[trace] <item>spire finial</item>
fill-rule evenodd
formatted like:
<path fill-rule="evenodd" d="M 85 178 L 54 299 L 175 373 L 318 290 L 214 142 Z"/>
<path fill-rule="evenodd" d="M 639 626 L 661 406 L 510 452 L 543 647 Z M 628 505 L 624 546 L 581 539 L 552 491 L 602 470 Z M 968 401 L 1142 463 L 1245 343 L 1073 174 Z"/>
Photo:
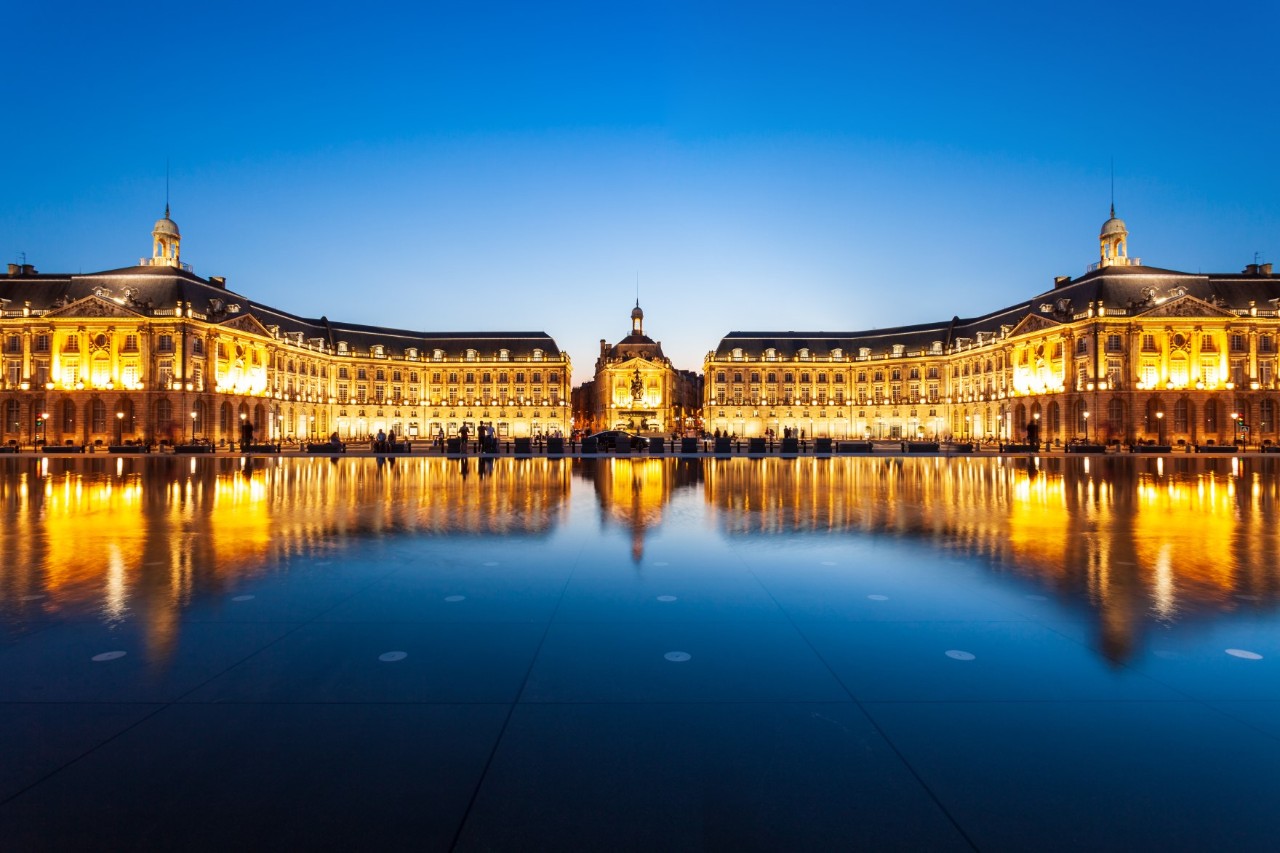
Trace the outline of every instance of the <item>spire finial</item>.
<path fill-rule="evenodd" d="M 1111 202 L 1111 218 L 1115 218 L 1114 199 L 1114 157 L 1112 157 L 1110 164 Z"/>

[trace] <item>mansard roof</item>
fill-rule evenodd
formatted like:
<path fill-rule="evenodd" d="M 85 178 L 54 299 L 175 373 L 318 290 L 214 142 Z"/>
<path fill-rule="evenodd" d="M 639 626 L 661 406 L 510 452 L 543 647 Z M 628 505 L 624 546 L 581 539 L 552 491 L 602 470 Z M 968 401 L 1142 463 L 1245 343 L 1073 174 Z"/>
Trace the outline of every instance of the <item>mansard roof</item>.
<path fill-rule="evenodd" d="M 907 326 L 844 332 L 812 331 L 733 331 L 722 338 L 714 353 L 715 359 L 730 360 L 734 349 L 742 349 L 744 358 L 760 359 L 772 347 L 780 359 L 794 359 L 803 348 L 816 358 L 825 358 L 837 347 L 846 356 L 856 357 L 865 349 L 874 357 L 892 353 L 899 344 L 905 353 L 919 354 L 929 351 L 939 340 L 945 349 L 1016 330 L 1031 314 L 1062 324 L 1086 313 L 1091 303 L 1117 316 L 1158 315 L 1160 306 L 1182 299 L 1181 317 L 1197 310 L 1201 316 L 1247 315 L 1250 309 L 1273 310 L 1280 308 L 1280 276 L 1246 272 L 1237 274 L 1188 273 L 1138 265 L 1102 267 L 1074 279 L 1067 279 L 1025 301 L 976 317 Z"/>
<path fill-rule="evenodd" d="M 442 349 L 448 357 L 460 356 L 468 349 L 477 349 L 484 358 L 505 349 L 512 358 L 527 358 L 536 348 L 548 359 L 558 358 L 562 352 L 551 336 L 541 331 L 488 332 L 426 332 L 335 322 L 325 317 L 307 318 L 259 303 L 227 289 L 220 279 L 204 279 L 188 270 L 164 266 L 138 266 L 87 274 L 32 274 L 0 275 L 0 308 L 28 307 L 37 316 L 54 312 L 90 297 L 122 307 L 142 319 L 175 309 L 178 303 L 189 304 L 194 312 L 213 323 L 226 323 L 237 317 L 252 316 L 267 329 L 308 342 L 322 342 L 325 349 L 334 350 L 339 342 L 345 342 L 352 353 L 366 354 L 380 344 L 388 357 L 403 356 L 411 348 L 428 357 L 434 349 Z"/>

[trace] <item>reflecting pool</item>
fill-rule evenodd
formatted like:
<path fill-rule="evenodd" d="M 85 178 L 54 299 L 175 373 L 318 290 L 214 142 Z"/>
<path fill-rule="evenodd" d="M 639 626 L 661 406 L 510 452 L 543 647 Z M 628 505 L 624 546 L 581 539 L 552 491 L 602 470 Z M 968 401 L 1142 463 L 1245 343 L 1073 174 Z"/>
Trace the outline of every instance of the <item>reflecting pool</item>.
<path fill-rule="evenodd" d="M 1280 465 L 1270 457 L 978 457 L 471 459 L 422 458 L 3 458 L 0 466 L 0 751 L 0 835 L 28 847 L 396 844 L 432 849 L 1132 849 L 1136 847 L 1275 849 L 1280 769 Z M 86 817 L 63 821 L 69 802 Z"/>

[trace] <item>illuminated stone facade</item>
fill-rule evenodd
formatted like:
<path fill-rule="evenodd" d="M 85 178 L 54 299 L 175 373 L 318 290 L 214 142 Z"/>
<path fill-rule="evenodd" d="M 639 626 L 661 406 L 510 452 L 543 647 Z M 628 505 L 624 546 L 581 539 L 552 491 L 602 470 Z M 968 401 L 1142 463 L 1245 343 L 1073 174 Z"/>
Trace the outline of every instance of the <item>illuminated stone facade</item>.
<path fill-rule="evenodd" d="M 1277 441 L 1277 359 L 1280 355 L 1280 281 L 1268 264 L 1251 264 L 1238 274 L 1194 274 L 1149 267 L 1128 256 L 1128 231 L 1113 212 L 1100 232 L 1100 258 L 1080 278 L 1058 277 L 1052 288 L 1024 302 L 975 318 L 864 332 L 731 332 L 705 360 L 704 428 L 748 437 L 786 431 L 839 438 L 1025 440 L 1028 424 L 1036 424 L 1041 441 L 1150 442 L 1170 445 Z"/>
<path fill-rule="evenodd" d="M 631 313 L 631 333 L 612 346 L 602 338 L 593 380 L 575 390 L 574 406 L 577 425 L 588 432 L 610 429 L 624 429 L 644 433 L 666 434 L 697 430 L 700 401 L 700 379 L 696 373 L 676 369 L 664 354 L 661 345 L 646 335 L 643 328 L 644 314 L 638 301 Z"/>
<path fill-rule="evenodd" d="M 492 425 L 500 437 L 565 434 L 570 425 L 570 359 L 545 332 L 449 333 L 403 331 L 304 318 L 256 303 L 227 289 L 225 279 L 199 277 L 180 259 L 180 232 L 167 211 L 153 230 L 153 255 L 134 267 L 84 275 L 46 275 L 27 265 L 11 265 L 0 283 L 0 444 L 113 444 L 124 441 L 238 440 L 242 422 L 252 423 L 258 441 L 323 438 L 336 431 L 344 439 L 360 440 L 383 429 L 418 440 L 457 433 L 464 424 L 473 436 L 480 424 Z"/>

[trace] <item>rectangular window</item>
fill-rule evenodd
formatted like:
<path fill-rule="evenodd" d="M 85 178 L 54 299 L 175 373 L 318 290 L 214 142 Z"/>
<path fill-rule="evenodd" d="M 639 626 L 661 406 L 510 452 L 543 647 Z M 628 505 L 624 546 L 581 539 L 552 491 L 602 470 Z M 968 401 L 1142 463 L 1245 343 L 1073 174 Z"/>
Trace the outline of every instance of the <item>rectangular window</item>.
<path fill-rule="evenodd" d="M 1244 369 L 1244 361 L 1239 359 L 1235 359 L 1231 361 L 1230 369 L 1231 373 L 1231 382 L 1238 388 L 1243 387 L 1245 374 Z"/>
<path fill-rule="evenodd" d="M 66 339 L 64 351 L 70 353 L 80 351 L 78 335 L 72 334 Z"/>
<path fill-rule="evenodd" d="M 1145 352 L 1157 352 L 1154 334 L 1142 334 L 1141 350 Z"/>
<path fill-rule="evenodd" d="M 157 352 L 172 352 L 174 348 L 172 335 L 166 334 L 160 334 L 157 338 Z"/>
<path fill-rule="evenodd" d="M 7 366 L 8 382 L 13 386 L 17 386 L 21 381 L 22 376 L 21 361 L 8 361 Z"/>
<path fill-rule="evenodd" d="M 46 353 L 50 351 L 51 343 L 51 336 L 48 334 L 37 334 L 34 339 L 34 351 L 38 353 Z"/>
<path fill-rule="evenodd" d="M 1232 334 L 1230 337 L 1230 347 L 1232 352 L 1242 352 L 1246 351 L 1245 335 L 1239 334 Z"/>
<path fill-rule="evenodd" d="M 1216 387 L 1220 380 L 1217 359 L 1203 360 L 1201 366 L 1201 380 L 1206 387 L 1212 389 Z"/>
<path fill-rule="evenodd" d="M 1088 353 L 1088 341 L 1086 337 L 1081 337 L 1077 339 L 1076 352 L 1079 355 L 1083 355 Z"/>
<path fill-rule="evenodd" d="M 1260 382 L 1264 388 L 1268 388 L 1272 385 L 1273 377 L 1273 364 L 1268 361 L 1259 363 L 1259 378 Z"/>
<path fill-rule="evenodd" d="M 166 389 L 170 386 L 172 379 L 173 362 L 172 359 L 162 359 L 157 362 L 159 385 L 160 389 Z"/>
<path fill-rule="evenodd" d="M 42 387 L 50 381 L 50 363 L 46 360 L 37 360 L 35 363 L 35 383 L 38 388 Z"/>
<path fill-rule="evenodd" d="M 1122 337 L 1118 334 L 1109 334 L 1106 339 L 1106 352 L 1117 353 L 1122 351 Z"/>
<path fill-rule="evenodd" d="M 22 350 L 22 346 L 21 337 L 16 335 L 11 335 L 6 338 L 5 350 L 9 354 L 21 354 Z"/>
<path fill-rule="evenodd" d="M 204 344 L 203 339 L 196 337 L 192 342 L 192 353 L 195 355 L 203 355 L 204 351 Z"/>
<path fill-rule="evenodd" d="M 1260 353 L 1270 353 L 1274 352 L 1274 338 L 1270 335 L 1261 335 L 1258 339 L 1258 349 Z"/>

